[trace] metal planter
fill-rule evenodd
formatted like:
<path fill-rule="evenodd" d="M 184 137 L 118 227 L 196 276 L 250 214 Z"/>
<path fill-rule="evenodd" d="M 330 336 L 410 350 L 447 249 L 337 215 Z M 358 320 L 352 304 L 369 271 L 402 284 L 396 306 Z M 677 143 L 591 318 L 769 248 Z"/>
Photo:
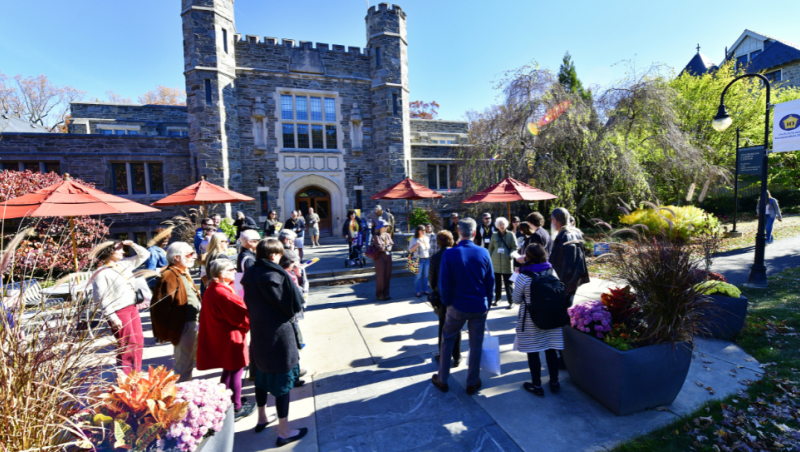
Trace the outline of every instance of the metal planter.
<path fill-rule="evenodd" d="M 707 329 L 707 337 L 729 340 L 733 340 L 740 333 L 743 328 L 748 308 L 748 299 L 742 295 L 738 298 L 715 294 L 710 296 L 714 301 L 717 306 L 713 313 L 706 322 L 705 326 Z"/>
<path fill-rule="evenodd" d="M 572 382 L 618 416 L 623 416 L 659 406 L 670 405 L 677 397 L 686 379 L 691 362 L 692 352 L 691 345 L 684 343 L 674 346 L 667 344 L 642 347 L 623 352 L 612 347 L 597 338 L 566 325 L 563 329 L 564 346 L 563 355 Z"/>
<path fill-rule="evenodd" d="M 226 417 L 221 430 L 206 438 L 201 442 L 200 442 L 194 452 L 232 452 L 233 450 L 235 429 L 234 426 L 234 409 L 232 404 L 226 414 Z"/>

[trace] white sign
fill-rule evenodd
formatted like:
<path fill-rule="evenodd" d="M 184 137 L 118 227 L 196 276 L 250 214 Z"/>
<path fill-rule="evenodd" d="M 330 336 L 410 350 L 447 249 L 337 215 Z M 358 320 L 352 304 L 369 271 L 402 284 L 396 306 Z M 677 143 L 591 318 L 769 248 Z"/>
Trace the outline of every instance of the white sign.
<path fill-rule="evenodd" d="M 775 104 L 774 108 L 773 123 L 773 152 L 783 152 L 800 150 L 800 99 L 791 101 Z"/>

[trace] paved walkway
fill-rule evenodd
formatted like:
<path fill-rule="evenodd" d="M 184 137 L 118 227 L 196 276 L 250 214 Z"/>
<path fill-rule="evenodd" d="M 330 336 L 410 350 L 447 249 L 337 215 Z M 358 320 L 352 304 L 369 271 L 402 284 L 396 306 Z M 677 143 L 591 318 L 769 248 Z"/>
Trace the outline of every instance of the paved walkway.
<path fill-rule="evenodd" d="M 414 297 L 412 278 L 393 279 L 392 302 L 374 302 L 374 283 L 314 288 L 302 327 L 307 346 L 301 353 L 301 365 L 309 371 L 308 384 L 293 391 L 290 415 L 292 428 L 309 427 L 309 437 L 283 449 L 303 451 L 519 451 L 547 450 L 552 451 L 601 450 L 672 421 L 713 396 L 693 382 L 698 381 L 714 388 L 717 399 L 745 387 L 738 381 L 758 378 L 760 368 L 734 344 L 711 340 L 700 344 L 683 391 L 672 406 L 618 418 L 570 383 L 568 372 L 561 372 L 562 394 L 538 399 L 520 388 L 530 378 L 525 355 L 512 350 L 517 309 L 493 308 L 487 321 L 491 332 L 501 340 L 502 375 L 482 374 L 483 389 L 472 398 L 465 395 L 466 361 L 450 375 L 451 391 L 443 395 L 430 384 L 430 376 L 437 371 L 432 359 L 436 349 L 437 319 L 428 304 Z M 254 434 L 255 415 L 236 423 L 235 451 L 256 451 L 274 448 L 278 427 L 272 426 L 260 434 Z M 172 346 L 149 346 L 145 351 L 145 364 L 172 364 Z M 580 288 L 578 302 L 597 298 L 609 283 L 596 281 Z M 220 371 L 196 372 L 194 377 L 219 379 Z M 252 384 L 247 384 L 243 395 L 254 399 Z M 152 335 L 147 331 L 147 342 L 152 344 Z M 463 344 L 466 359 L 466 332 Z"/>
<path fill-rule="evenodd" d="M 740 285 L 746 283 L 752 265 L 754 261 L 755 247 L 751 247 L 721 254 L 714 260 L 713 269 L 724 274 L 729 282 L 735 285 Z M 765 248 L 765 264 L 769 275 L 800 265 L 800 236 L 777 240 Z"/>

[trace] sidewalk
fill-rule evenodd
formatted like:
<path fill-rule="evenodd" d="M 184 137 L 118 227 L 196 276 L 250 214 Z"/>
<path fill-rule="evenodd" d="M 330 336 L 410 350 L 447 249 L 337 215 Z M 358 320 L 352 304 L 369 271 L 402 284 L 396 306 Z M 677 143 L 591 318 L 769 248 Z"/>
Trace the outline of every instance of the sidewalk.
<path fill-rule="evenodd" d="M 662 411 L 653 410 L 618 418 L 570 383 L 568 372 L 561 372 L 562 394 L 537 399 L 520 388 L 530 378 L 525 355 L 512 350 L 517 309 L 506 310 L 504 302 L 490 312 L 488 324 L 491 333 L 501 339 L 502 375 L 482 374 L 483 389 L 471 398 L 464 393 L 468 347 L 465 334 L 463 344 L 464 363 L 450 375 L 450 392 L 443 394 L 430 385 L 430 377 L 437 369 L 432 359 L 437 347 L 437 319 L 426 302 L 414 297 L 412 278 L 392 279 L 391 302 L 374 301 L 374 283 L 313 288 L 305 321 L 301 323 L 307 346 L 301 353 L 301 365 L 309 371 L 306 386 L 293 390 L 290 414 L 292 428 L 309 427 L 308 437 L 281 450 L 314 451 L 498 451 L 541 450 L 544 444 L 548 451 L 602 450 L 671 421 L 713 396 L 693 383 L 696 379 L 715 389 L 717 399 L 745 387 L 737 382 L 745 378 L 757 379 L 759 368 L 735 344 L 719 341 L 704 341 L 691 367 L 690 374 L 677 401 Z M 236 423 L 235 450 L 246 452 L 273 449 L 278 429 L 273 425 L 260 434 L 254 434 L 255 415 Z M 149 346 L 145 351 L 145 364 L 172 364 L 172 346 Z M 598 279 L 580 289 L 577 302 L 596 299 L 609 283 Z M 219 379 L 220 371 L 195 372 L 195 378 Z M 242 394 L 254 399 L 252 383 L 247 382 Z M 147 342 L 152 343 L 148 316 L 144 316 Z M 739 369 L 736 378 L 729 375 L 731 367 Z"/>
<path fill-rule="evenodd" d="M 754 246 L 743 249 L 721 254 L 714 260 L 713 267 L 714 271 L 722 273 L 731 284 L 740 285 L 746 282 L 753 262 L 755 253 Z M 765 263 L 768 275 L 780 272 L 789 268 L 800 266 L 800 236 L 773 241 L 775 242 L 765 247 Z"/>

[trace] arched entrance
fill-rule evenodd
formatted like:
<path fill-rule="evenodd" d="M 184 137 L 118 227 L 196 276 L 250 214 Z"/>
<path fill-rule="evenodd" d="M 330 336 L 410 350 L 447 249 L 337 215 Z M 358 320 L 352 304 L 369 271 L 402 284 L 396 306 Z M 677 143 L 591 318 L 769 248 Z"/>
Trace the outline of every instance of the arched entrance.
<path fill-rule="evenodd" d="M 320 216 L 320 235 L 324 236 L 328 236 L 332 235 L 331 200 L 330 193 L 320 187 L 314 186 L 308 186 L 296 192 L 295 199 L 295 203 L 296 209 L 301 211 L 305 218 L 309 212 L 309 208 L 313 208 L 315 213 Z"/>

